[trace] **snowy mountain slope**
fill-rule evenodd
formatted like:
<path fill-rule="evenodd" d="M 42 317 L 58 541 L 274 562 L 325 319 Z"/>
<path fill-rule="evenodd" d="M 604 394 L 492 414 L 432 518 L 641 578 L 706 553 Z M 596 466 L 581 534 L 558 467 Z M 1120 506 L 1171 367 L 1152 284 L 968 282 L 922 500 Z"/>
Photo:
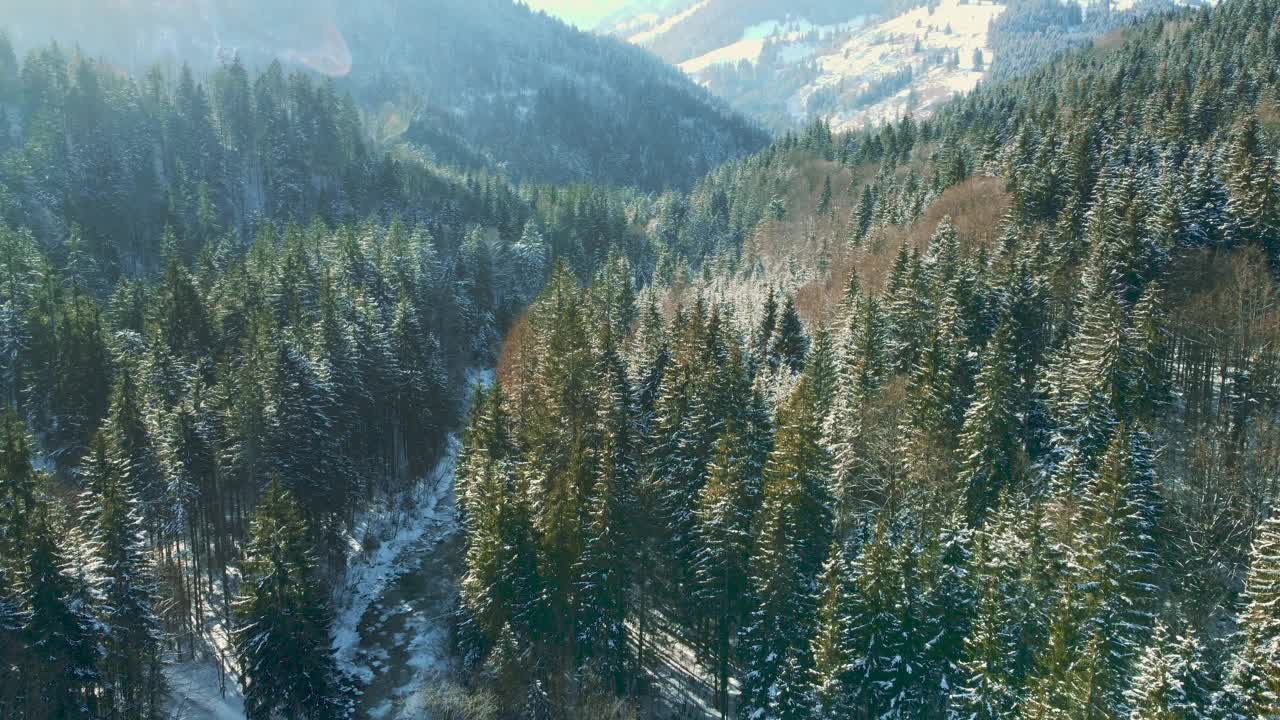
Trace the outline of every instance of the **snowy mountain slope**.
<path fill-rule="evenodd" d="M 834 128 L 845 129 L 892 119 L 908 112 L 926 114 L 958 93 L 972 90 L 982 78 L 994 54 L 988 42 L 988 27 L 1007 9 L 1005 4 L 982 2 L 961 4 L 959 0 L 944 0 L 932 12 L 924 6 L 854 33 L 830 53 L 815 58 L 819 76 L 789 99 L 788 106 L 795 118 L 818 114 L 829 118 Z M 900 89 L 883 83 L 909 67 L 912 75 Z M 882 99 L 873 93 L 876 88 L 884 88 Z"/>
<path fill-rule="evenodd" d="M 971 90 L 985 77 L 1014 75 L 1052 58 L 1057 52 L 1086 42 L 1118 25 L 1172 4 L 1166 0 L 940 0 L 928 3 L 867 2 L 832 5 L 756 1 L 735 5 L 712 0 L 702 1 L 657 17 L 652 13 L 619 20 L 613 27 L 603 29 L 656 52 L 735 107 L 781 130 L 820 116 L 831 121 L 834 129 L 855 128 L 912 113 L 925 116 L 957 94 Z"/>
<path fill-rule="evenodd" d="M 598 32 L 614 35 L 646 48 L 673 64 L 679 64 L 711 53 L 744 39 L 763 37 L 752 28 L 798 22 L 821 25 L 845 22 L 853 17 L 879 12 L 884 0 L 686 0 L 673 6 L 665 13 L 641 12 L 620 15 L 614 22 L 597 28 Z"/>

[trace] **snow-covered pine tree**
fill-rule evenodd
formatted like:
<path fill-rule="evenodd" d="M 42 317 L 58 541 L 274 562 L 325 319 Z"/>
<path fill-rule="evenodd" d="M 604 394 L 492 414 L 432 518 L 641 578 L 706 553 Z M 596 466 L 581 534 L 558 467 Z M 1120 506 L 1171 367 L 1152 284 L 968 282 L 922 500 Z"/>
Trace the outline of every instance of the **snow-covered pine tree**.
<path fill-rule="evenodd" d="M 1203 650 L 1198 641 L 1189 632 L 1181 637 L 1174 637 L 1164 622 L 1157 622 L 1145 649 L 1136 661 L 1132 683 L 1126 693 L 1126 700 L 1130 709 L 1129 720 L 1206 720 L 1210 717 L 1211 689 L 1205 672 Z"/>
<path fill-rule="evenodd" d="M 835 346 L 835 341 L 831 332 L 825 328 L 818 328 L 814 333 L 812 347 L 806 360 L 805 375 L 811 379 L 818 414 L 822 423 L 825 425 L 835 401 L 839 376 Z"/>
<path fill-rule="evenodd" d="M 336 457 L 331 415 L 332 403 L 331 387 L 318 366 L 291 340 L 279 337 L 273 360 L 267 393 L 269 400 L 265 448 L 274 474 L 285 486 L 300 508 L 312 538 L 322 537 L 349 496 L 349 476 L 341 472 L 342 465 L 332 461 Z"/>
<path fill-rule="evenodd" d="M 835 720 L 852 716 L 854 709 L 851 682 L 854 654 L 858 651 L 852 644 L 852 601 L 848 584 L 851 574 L 842 542 L 832 542 L 828 558 L 818 581 L 818 603 L 814 637 L 810 646 L 814 664 L 813 673 L 814 720 Z"/>
<path fill-rule="evenodd" d="M 1152 422 L 1171 402 L 1171 381 L 1169 369 L 1170 353 L 1166 312 L 1164 307 L 1162 291 L 1158 284 L 1152 283 L 1147 285 L 1133 309 L 1127 335 L 1127 341 L 1132 349 L 1132 360 L 1133 364 L 1130 411 L 1133 419 L 1145 424 Z"/>
<path fill-rule="evenodd" d="M 1082 511 L 1070 560 L 1071 572 L 1081 592 L 1076 609 L 1082 620 L 1081 632 L 1098 646 L 1098 665 L 1088 673 L 1094 690 L 1090 695 L 1093 703 L 1111 713 L 1127 712 L 1123 696 L 1129 669 L 1148 634 L 1153 621 L 1156 561 L 1152 536 L 1156 518 L 1155 483 L 1148 450 L 1142 433 L 1122 425 L 1113 436 L 1096 479 L 1089 484 L 1081 501 Z"/>
<path fill-rule="evenodd" d="M 162 627 L 155 613 L 158 590 L 141 532 L 141 521 L 131 487 L 130 467 L 120 443 L 112 433 L 99 432 L 91 441 L 82 466 L 81 481 L 86 489 L 83 504 L 92 535 L 94 552 L 101 569 L 99 581 L 102 600 L 97 614 L 103 628 L 105 653 L 101 665 L 103 691 L 100 700 L 101 709 L 107 716 L 127 720 L 148 720 L 158 714 L 164 684 L 160 669 L 161 659 Z"/>
<path fill-rule="evenodd" d="M 21 631 L 24 618 L 15 589 L 6 568 L 0 565 L 0 715 L 7 717 L 22 717 L 23 676 L 19 669 L 33 666 L 26 656 L 27 650 L 25 640 Z"/>
<path fill-rule="evenodd" d="M 830 538 L 828 504 L 824 499 L 827 477 L 816 414 L 816 399 L 803 376 L 782 410 L 777 441 L 764 470 L 764 498 L 750 560 L 750 596 L 754 605 L 739 642 L 740 654 L 748 669 L 743 678 L 741 716 L 758 720 L 771 717 L 783 686 L 803 681 L 807 689 L 809 679 L 796 677 L 797 670 L 810 668 L 808 645 L 814 621 L 814 581 Z"/>
<path fill-rule="evenodd" d="M 875 475 L 873 457 L 876 453 L 877 428 L 871 418 L 871 405 L 878 397 L 889 369 L 886 348 L 887 333 L 878 298 L 873 295 L 859 296 L 851 304 L 850 332 L 841 353 L 836 399 L 826 427 L 827 443 L 833 458 L 833 474 L 832 491 L 838 528 L 848 527 L 853 515 L 877 505 L 884 497 L 887 483 Z"/>
<path fill-rule="evenodd" d="M 920 711 L 934 717 L 945 717 L 952 688 L 960 684 L 965 673 L 959 666 L 965 655 L 965 639 L 969 635 L 976 604 L 971 576 L 973 532 L 968 528 L 962 513 L 956 512 L 937 533 L 932 535 L 922 554 L 920 578 L 925 591 L 920 635 L 924 641 L 922 656 L 922 667 L 918 672 Z"/>
<path fill-rule="evenodd" d="M 403 486 L 426 473 L 439 448 L 438 439 L 443 436 L 441 429 L 452 421 L 447 410 L 452 401 L 447 386 L 447 375 L 439 354 L 439 344 L 434 335 L 423 331 L 418 320 L 418 315 L 405 293 L 395 307 L 390 333 L 390 348 L 399 372 L 395 377 L 393 437 L 394 457 L 394 475 Z"/>
<path fill-rule="evenodd" d="M 1239 243 L 1263 240 L 1267 241 L 1274 260 L 1276 226 L 1280 209 L 1280 197 L 1275 178 L 1275 161 L 1266 155 L 1262 142 L 1260 124 L 1253 113 L 1244 113 L 1234 127 L 1224 153 L 1227 221 L 1226 230 L 1227 239 Z"/>
<path fill-rule="evenodd" d="M 97 717 L 99 706 L 97 701 L 102 679 L 99 671 L 105 630 L 93 616 L 94 608 L 88 604 L 90 592 L 85 585 L 87 579 L 72 567 L 63 533 L 48 518 L 49 508 L 44 507 L 29 527 L 25 572 L 20 585 L 25 613 L 23 631 L 32 664 L 24 668 L 26 717 L 85 719 Z"/>
<path fill-rule="evenodd" d="M 0 410 L 0 567 L 6 567 L 15 581 L 23 574 L 23 561 L 27 553 L 28 534 L 39 507 L 37 501 L 37 478 L 31 464 L 31 439 L 26 424 L 12 409 Z"/>
<path fill-rule="evenodd" d="M 997 578 L 987 575 L 982 578 L 970 632 L 965 639 L 965 651 L 950 698 L 950 718 L 957 720 L 1011 720 L 1021 696 L 1016 677 L 1017 624 L 1006 606 L 1009 600 L 1002 594 L 1003 584 Z M 977 553 L 980 561 L 986 554 L 985 539 L 981 539 Z"/>
<path fill-rule="evenodd" d="M 1008 324 L 1002 324 L 986 348 L 976 383 L 976 396 L 966 413 L 958 447 L 959 483 L 965 494 L 966 513 L 970 522 L 979 525 L 1002 492 L 1021 488 L 1030 459 L 1022 441 L 1022 419 L 1017 394 L 1019 387 L 1015 363 L 1012 331 Z"/>
<path fill-rule="evenodd" d="M 634 547 L 632 521 L 636 513 L 634 451 L 634 416 L 630 384 L 623 361 L 611 347 L 607 347 L 600 360 L 595 392 L 598 399 L 598 433 L 600 443 L 595 465 L 596 477 L 588 504 L 588 515 L 584 531 L 585 543 L 578 570 L 577 611 L 579 650 L 585 662 L 619 693 L 624 689 L 628 647 L 625 625 L 628 591 L 634 564 L 629 556 Z"/>
<path fill-rule="evenodd" d="M 830 175 L 826 175 L 817 206 L 817 214 L 820 216 L 834 216 L 833 193 Z"/>
<path fill-rule="evenodd" d="M 751 525 L 755 498 L 747 475 L 751 470 L 743 456 L 742 439 L 730 425 L 716 442 L 706 484 L 700 493 L 695 510 L 699 548 L 695 566 L 698 599 L 703 603 L 713 628 L 716 669 L 716 706 L 723 712 L 728 713 L 729 674 L 731 665 L 731 640 L 741 623 L 745 609 L 743 599 L 747 589 L 747 564 L 751 547 Z"/>
<path fill-rule="evenodd" d="M 1248 602 L 1240 618 L 1243 629 L 1243 646 L 1239 652 L 1229 678 L 1229 693 L 1235 698 L 1246 717 L 1269 718 L 1280 716 L 1280 510 L 1276 510 L 1259 528 L 1253 544 L 1245 592 Z"/>
<path fill-rule="evenodd" d="M 769 346 L 769 366 L 774 369 L 785 367 L 791 374 L 798 374 L 804 369 L 810 343 L 802 325 L 795 303 L 795 299 L 793 295 L 787 297 Z"/>
<path fill-rule="evenodd" d="M 757 368 L 767 367 L 770 363 L 770 344 L 775 332 L 778 322 L 778 311 L 779 311 L 775 289 L 771 286 L 768 290 L 759 320 L 751 338 L 752 346 L 752 357 Z"/>
<path fill-rule="evenodd" d="M 906 644 L 900 611 L 904 601 L 902 594 L 906 589 L 902 582 L 899 554 L 891 540 L 888 520 L 883 512 L 877 517 L 872 537 L 863 545 L 860 556 L 854 562 L 854 594 L 851 647 L 856 649 L 853 659 L 850 686 L 854 704 L 870 717 L 882 717 L 893 710 L 900 690 L 897 684 L 905 660 L 903 655 Z"/>
<path fill-rule="evenodd" d="M 344 708 L 329 640 L 331 620 L 327 597 L 319 582 L 304 521 L 295 501 L 279 479 L 272 479 L 259 501 L 244 562 L 245 578 L 234 607 L 238 622 L 233 636 L 243 678 L 246 715 L 252 720 L 267 720 L 281 716 L 309 720 L 327 720 L 343 716 Z"/>
<path fill-rule="evenodd" d="M 928 341 L 929 319 L 932 315 L 929 287 L 919 253 L 903 243 L 900 247 L 890 273 L 884 295 L 889 332 L 888 347 L 893 366 L 899 373 L 908 373 L 916 364 L 919 356 Z"/>

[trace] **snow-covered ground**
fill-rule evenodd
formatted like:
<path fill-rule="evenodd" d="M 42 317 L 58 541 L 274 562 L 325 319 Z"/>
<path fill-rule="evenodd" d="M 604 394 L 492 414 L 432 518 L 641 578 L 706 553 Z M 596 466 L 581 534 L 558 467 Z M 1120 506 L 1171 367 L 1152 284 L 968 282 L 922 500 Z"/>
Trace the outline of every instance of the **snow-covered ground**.
<path fill-rule="evenodd" d="M 233 679 L 227 678 L 225 696 L 220 689 L 217 666 L 211 661 L 194 661 L 178 664 L 169 664 L 164 667 L 164 674 L 172 699 L 166 716 L 185 720 L 245 720 L 243 696 Z"/>
<path fill-rule="evenodd" d="M 339 667 L 360 684 L 365 714 L 376 720 L 393 717 L 390 710 L 397 709 L 395 717 L 424 718 L 422 711 L 411 700 L 424 681 L 447 667 L 447 632 L 457 566 L 457 529 L 453 490 L 457 456 L 461 443 L 456 434 L 450 436 L 446 452 L 434 469 L 405 495 L 390 498 L 363 513 L 347 536 L 349 555 L 345 573 L 335 584 L 333 646 Z M 243 697 L 232 675 L 225 675 L 224 694 L 215 657 L 226 645 L 225 633 L 217 617 L 207 616 L 206 659 L 167 665 L 164 670 L 170 689 L 169 717 L 185 720 L 244 720 Z M 468 372 L 466 395 L 493 382 L 491 369 Z"/>
<path fill-rule="evenodd" d="M 921 61 L 915 50 L 918 44 L 923 52 L 959 53 L 959 67 L 936 66 L 916 76 L 909 88 L 867 107 L 837 112 L 831 119 L 834 128 L 846 129 L 897 117 L 907 111 L 909 99 L 914 96 L 916 114 L 927 114 L 935 107 L 958 93 L 972 90 L 983 77 L 983 71 L 974 67 L 974 51 L 981 51 L 988 67 L 994 56 L 988 44 L 989 23 L 1006 10 L 1005 4 L 982 2 L 961 3 L 957 0 L 944 0 L 931 13 L 923 6 L 853 34 L 836 50 L 817 59 L 821 74 L 818 80 L 800 91 L 795 105 L 802 108 L 807 96 L 826 88 L 865 85 L 901 70 L 909 64 L 918 71 Z"/>
<path fill-rule="evenodd" d="M 370 607 L 400 577 L 408 570 L 408 550 L 420 544 L 428 532 L 440 530 L 453 510 L 451 500 L 453 478 L 460 441 L 451 435 L 447 451 L 431 474 L 405 498 L 388 500 L 389 507 L 379 507 L 365 513 L 348 537 L 351 555 L 346 573 L 335 594 L 335 621 L 332 632 L 336 660 L 340 668 L 366 684 L 374 678 L 374 671 L 368 662 L 358 661 L 355 656 L 361 640 L 359 626 Z M 373 547 L 372 553 L 364 551 L 365 546 Z"/>
<path fill-rule="evenodd" d="M 923 5 L 892 17 L 852 16 L 841 24 L 817 25 L 779 10 L 780 18 L 750 25 L 737 40 L 680 63 L 678 67 L 695 79 L 710 83 L 715 76 L 707 72 L 717 66 L 760 63 L 767 47 L 776 48 L 776 61 L 786 68 L 807 73 L 816 71 L 816 75 L 799 87 L 780 81 L 770 104 L 798 121 L 820 111 L 840 131 L 896 118 L 909 111 L 923 117 L 957 94 L 975 89 L 994 57 L 988 41 L 989 23 L 1005 11 L 1007 5 L 989 0 L 943 0 L 931 10 Z M 672 13 L 643 32 L 624 34 L 630 42 L 643 45 L 675 29 L 705 4 L 706 0 L 678 13 Z M 885 79 L 897 77 L 909 66 L 914 74 L 908 87 L 866 103 L 859 97 Z M 984 68 L 975 68 L 974 51 L 983 53 Z M 937 60 L 958 57 L 958 67 Z M 769 95 L 768 86 L 752 90 Z M 779 77 L 797 74 L 779 70 Z"/>
<path fill-rule="evenodd" d="M 377 720 L 420 719 L 427 715 L 417 703 L 422 687 L 449 670 L 448 632 L 456 601 L 456 582 L 461 571 L 461 540 L 455 505 L 454 482 L 460 439 L 452 435 L 445 456 L 411 496 L 380 512 L 374 511 L 357 523 L 350 539 L 353 555 L 334 602 L 337 612 L 333 633 L 335 654 L 340 667 L 359 682 L 361 715 Z M 491 370 L 468 373 L 465 407 L 476 388 L 490 386 L 495 376 Z"/>
<path fill-rule="evenodd" d="M 681 22 L 691 16 L 707 4 L 708 0 L 703 0 L 694 5 L 669 17 L 652 28 L 633 34 L 626 38 L 628 42 L 638 45 L 642 45 L 669 31 Z"/>

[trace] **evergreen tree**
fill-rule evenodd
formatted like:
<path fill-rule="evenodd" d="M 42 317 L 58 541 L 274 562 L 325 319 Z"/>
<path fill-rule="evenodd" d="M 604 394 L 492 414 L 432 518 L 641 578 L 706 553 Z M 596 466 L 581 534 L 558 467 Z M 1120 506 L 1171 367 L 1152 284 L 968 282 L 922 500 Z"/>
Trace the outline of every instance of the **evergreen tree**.
<path fill-rule="evenodd" d="M 827 435 L 833 458 L 833 494 L 838 525 L 845 528 L 856 506 L 869 504 L 881 496 L 887 483 L 873 471 L 876 448 L 876 428 L 873 421 L 872 408 L 880 393 L 889 369 L 885 351 L 886 333 L 878 299 L 872 295 L 858 298 L 853 311 L 856 317 L 842 352 L 837 398 L 828 421 Z"/>
<path fill-rule="evenodd" d="M 1014 396 L 1017 380 L 1011 328 L 1002 324 L 986 349 L 982 368 L 977 377 L 977 395 L 966 414 L 959 444 L 960 484 L 966 494 L 967 515 L 971 522 L 980 522 L 1000 494 L 1021 484 L 1029 460 L 1027 451 L 1020 441 L 1022 436 L 1018 405 Z"/>
<path fill-rule="evenodd" d="M 814 622 L 813 587 L 829 538 L 828 502 L 823 498 L 827 480 L 816 415 L 816 399 L 806 376 L 792 393 L 782 416 L 777 442 L 764 469 L 764 497 L 750 560 L 750 596 L 754 607 L 741 634 L 740 651 L 748 669 L 744 677 L 741 713 L 748 717 L 772 717 L 781 711 L 800 718 L 808 705 L 799 685 L 809 688 L 808 679 L 796 675 L 811 668 L 807 645 Z"/>
<path fill-rule="evenodd" d="M 774 288 L 770 287 L 765 301 L 760 319 L 752 337 L 752 356 L 758 368 L 771 364 L 770 344 L 774 336 L 778 321 L 778 307 L 776 295 Z"/>
<path fill-rule="evenodd" d="M 271 480 L 259 502 L 245 559 L 245 580 L 235 606 L 238 623 L 233 637 L 243 676 L 247 717 L 264 720 L 279 716 L 314 719 L 342 717 L 345 703 L 340 697 L 336 670 L 330 648 L 329 632 L 331 621 L 325 594 L 318 580 L 316 563 L 310 551 L 305 524 L 295 501 L 278 479 Z"/>
<path fill-rule="evenodd" d="M 1129 720 L 1196 720 L 1209 717 L 1211 697 L 1201 647 L 1193 636 L 1171 637 L 1168 628 L 1161 622 L 1156 624 L 1149 643 L 1135 665 L 1133 683 L 1126 694 L 1130 711 Z"/>
<path fill-rule="evenodd" d="M 155 612 L 158 590 L 141 533 L 141 520 L 130 487 L 130 469 L 122 448 L 113 435 L 99 433 L 91 443 L 81 474 L 86 490 L 85 505 L 95 541 L 95 553 L 100 564 L 102 601 L 99 617 L 105 632 L 105 655 L 101 664 L 104 690 L 101 700 L 102 711 L 107 717 L 145 720 L 158 715 L 163 686 L 160 669 L 161 627 Z"/>
<path fill-rule="evenodd" d="M 7 570 L 0 566 L 0 671 L 0 712 L 9 717 L 22 717 L 24 682 L 19 668 L 31 667 L 31 661 L 26 657 L 27 649 L 22 631 L 23 614 L 14 588 Z"/>
<path fill-rule="evenodd" d="M 901 610 L 905 605 L 904 586 L 900 563 L 901 557 L 891 541 L 889 525 L 883 514 L 877 517 L 873 535 L 863 547 L 854 567 L 855 593 L 852 647 L 858 648 L 853 664 L 851 687 L 855 705 L 868 717 L 882 717 L 894 711 L 901 699 L 902 688 L 898 682 L 904 673 L 908 643 Z"/>
<path fill-rule="evenodd" d="M 851 677 L 854 657 L 858 650 L 852 644 L 852 618 L 850 612 L 852 601 L 847 583 L 851 573 L 839 542 L 833 544 L 828 558 L 818 582 L 819 597 L 815 632 L 811 650 L 814 666 L 815 720 L 826 720 L 849 717 L 854 713 L 855 706 L 851 694 Z"/>
<path fill-rule="evenodd" d="M 605 352 L 599 373 L 599 434 L 601 438 L 585 531 L 586 539 L 578 573 L 580 579 L 577 593 L 580 649 L 591 661 L 602 665 L 616 692 L 623 691 L 627 649 L 625 623 L 627 612 L 626 602 L 632 564 L 627 556 L 633 547 L 631 521 L 636 510 L 632 398 L 626 370 L 617 354 L 610 349 Z"/>
<path fill-rule="evenodd" d="M 67 543 L 45 516 L 34 519 L 30 531 L 24 578 L 21 582 L 23 605 L 27 614 L 23 630 L 32 663 L 26 670 L 26 717 L 73 718 L 94 718 L 98 712 L 97 692 L 102 680 L 99 670 L 103 644 L 103 628 L 92 615 L 91 592 L 86 579 L 72 563 L 66 548 Z"/>
<path fill-rule="evenodd" d="M 920 580 L 926 590 L 923 599 L 923 617 L 917 632 L 924 641 L 921 657 L 921 667 L 917 674 L 920 712 L 937 716 L 945 716 L 952 688 L 959 686 L 966 674 L 960 665 L 965 656 L 965 645 L 977 604 L 970 577 L 972 561 L 972 532 L 967 529 L 962 517 L 957 512 L 925 548 L 921 565 Z"/>
<path fill-rule="evenodd" d="M 478 664 L 493 649 L 492 662 L 501 673 L 513 670 L 520 658 L 516 649 L 523 647 L 542 630 L 540 584 L 538 576 L 532 512 L 529 506 L 528 484 L 518 471 L 499 386 L 478 397 L 468 434 L 468 451 L 459 464 L 459 480 L 464 480 L 467 535 L 466 571 L 461 582 L 460 598 L 464 617 L 464 630 L 470 644 L 468 664 Z"/>
<path fill-rule="evenodd" d="M 920 354 L 928 340 L 931 295 L 919 254 L 904 243 L 900 247 L 891 270 L 885 292 L 889 331 L 889 348 L 894 368 L 900 373 L 908 373 L 916 365 Z"/>
<path fill-rule="evenodd" d="M 952 717 L 976 720 L 1004 720 L 1016 717 L 1015 709 L 1020 698 L 1020 689 L 1015 682 L 1016 638 L 1013 634 L 1015 627 L 1006 607 L 1006 601 L 997 582 L 988 581 L 982 589 L 974 614 L 972 628 L 965 640 L 965 656 L 960 665 L 961 675 L 951 697 Z"/>
<path fill-rule="evenodd" d="M 820 216 L 826 216 L 834 214 L 832 185 L 830 176 L 825 176 L 823 187 L 819 199 L 817 207 L 817 214 Z"/>
<path fill-rule="evenodd" d="M 769 366 L 774 369 L 785 367 L 793 374 L 798 374 L 804 369 L 806 356 L 809 351 L 809 340 L 805 333 L 794 302 L 794 297 L 788 296 L 769 346 Z"/>
<path fill-rule="evenodd" d="M 743 440 L 731 424 L 716 442 L 706 484 L 702 489 L 695 512 L 699 547 L 695 568 L 698 583 L 697 596 L 708 608 L 714 630 L 717 671 L 716 704 L 723 714 L 728 712 L 729 673 L 731 666 L 731 641 L 739 626 L 745 609 L 742 599 L 747 590 L 748 555 L 751 549 L 751 530 L 753 495 L 747 474 L 751 471 L 742 449 Z"/>
<path fill-rule="evenodd" d="M 1280 512 L 1276 512 L 1261 525 L 1254 541 L 1245 592 L 1248 603 L 1241 617 L 1243 629 L 1243 646 L 1231 671 L 1230 694 L 1237 698 L 1246 717 L 1268 718 L 1280 714 Z"/>
<path fill-rule="evenodd" d="M 37 500 L 37 478 L 31 463 L 31 439 L 25 424 L 12 410 L 5 410 L 0 415 L 0 567 L 6 567 L 16 581 L 23 574 L 23 558 L 27 556 L 28 536 L 39 508 Z"/>
<path fill-rule="evenodd" d="M 1099 643 L 1099 665 L 1096 669 L 1097 701 L 1107 708 L 1123 709 L 1121 695 L 1128 670 L 1139 651 L 1152 623 L 1155 565 L 1151 534 L 1155 519 L 1153 472 L 1142 435 L 1123 426 L 1113 436 L 1097 479 L 1086 489 L 1075 551 L 1070 562 L 1084 597 L 1079 600 L 1088 624 L 1082 629 Z"/>

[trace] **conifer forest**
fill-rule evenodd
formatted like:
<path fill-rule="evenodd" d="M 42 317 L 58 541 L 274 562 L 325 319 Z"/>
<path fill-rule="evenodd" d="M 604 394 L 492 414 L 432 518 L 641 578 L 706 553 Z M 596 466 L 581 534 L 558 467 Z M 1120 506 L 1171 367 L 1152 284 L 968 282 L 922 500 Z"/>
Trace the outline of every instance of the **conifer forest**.
<path fill-rule="evenodd" d="M 857 0 L 850 3 L 700 0 L 372 0 L 316 2 L 0 0 L 0 719 L 22 720 L 1280 720 L 1280 0 Z"/>

